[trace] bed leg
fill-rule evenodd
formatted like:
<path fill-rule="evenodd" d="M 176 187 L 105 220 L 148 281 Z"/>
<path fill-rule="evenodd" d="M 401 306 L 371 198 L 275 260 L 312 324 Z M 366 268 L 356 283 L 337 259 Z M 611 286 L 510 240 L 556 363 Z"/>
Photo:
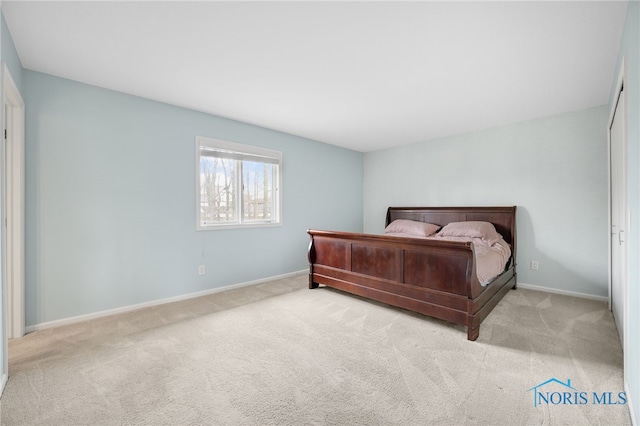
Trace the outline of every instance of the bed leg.
<path fill-rule="evenodd" d="M 313 279 L 312 275 L 309 275 L 309 289 L 314 289 L 319 287 L 319 284 L 314 282 L 313 283 Z"/>
<path fill-rule="evenodd" d="M 472 328 L 470 325 L 468 328 L 468 340 L 471 341 L 476 341 L 479 336 L 479 324 L 476 328 Z"/>

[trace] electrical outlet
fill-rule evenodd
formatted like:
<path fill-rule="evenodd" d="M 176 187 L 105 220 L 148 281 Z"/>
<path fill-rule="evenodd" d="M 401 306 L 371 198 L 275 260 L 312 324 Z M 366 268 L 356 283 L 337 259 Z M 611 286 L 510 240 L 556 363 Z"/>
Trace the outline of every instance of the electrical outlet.
<path fill-rule="evenodd" d="M 536 272 L 539 268 L 539 262 L 536 260 L 532 260 L 531 263 L 531 267 L 530 265 L 531 270 L 536 270 Z"/>
<path fill-rule="evenodd" d="M 205 265 L 200 265 L 198 268 L 198 274 L 201 275 L 205 275 Z"/>

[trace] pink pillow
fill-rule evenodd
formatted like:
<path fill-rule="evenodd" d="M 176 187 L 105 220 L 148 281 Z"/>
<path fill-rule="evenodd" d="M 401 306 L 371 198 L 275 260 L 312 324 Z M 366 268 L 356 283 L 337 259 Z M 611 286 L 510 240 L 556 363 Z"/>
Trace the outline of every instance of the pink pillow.
<path fill-rule="evenodd" d="M 492 245 L 499 241 L 502 237 L 496 230 L 493 224 L 488 222 L 474 221 L 467 221 L 463 222 L 451 222 L 441 229 L 436 236 L 443 237 L 456 237 L 479 238 L 481 239 L 489 245 Z"/>
<path fill-rule="evenodd" d="M 417 236 L 426 237 L 433 235 L 441 227 L 430 223 L 400 219 L 395 220 L 385 228 L 385 233 L 397 233 Z"/>

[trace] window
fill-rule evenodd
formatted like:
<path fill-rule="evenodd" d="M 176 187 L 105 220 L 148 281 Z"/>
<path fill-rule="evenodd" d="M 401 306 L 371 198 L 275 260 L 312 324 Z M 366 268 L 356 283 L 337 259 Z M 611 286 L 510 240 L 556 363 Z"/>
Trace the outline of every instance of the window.
<path fill-rule="evenodd" d="M 281 174 L 282 152 L 203 137 L 196 137 L 196 172 L 197 190 L 196 198 L 197 230 L 252 226 L 271 226 L 281 224 Z"/>

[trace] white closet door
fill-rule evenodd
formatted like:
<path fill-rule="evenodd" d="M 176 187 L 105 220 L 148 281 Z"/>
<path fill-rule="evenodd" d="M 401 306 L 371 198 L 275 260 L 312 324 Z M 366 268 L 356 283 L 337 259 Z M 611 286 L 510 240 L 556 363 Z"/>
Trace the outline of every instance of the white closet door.
<path fill-rule="evenodd" d="M 624 323 L 626 290 L 625 286 L 626 270 L 626 186 L 625 178 L 626 174 L 626 160 L 624 126 L 626 117 L 624 97 L 624 91 L 621 90 L 610 131 L 610 154 L 611 162 L 610 167 L 611 179 L 611 227 L 611 308 L 617 326 L 621 341 L 624 342 Z"/>

